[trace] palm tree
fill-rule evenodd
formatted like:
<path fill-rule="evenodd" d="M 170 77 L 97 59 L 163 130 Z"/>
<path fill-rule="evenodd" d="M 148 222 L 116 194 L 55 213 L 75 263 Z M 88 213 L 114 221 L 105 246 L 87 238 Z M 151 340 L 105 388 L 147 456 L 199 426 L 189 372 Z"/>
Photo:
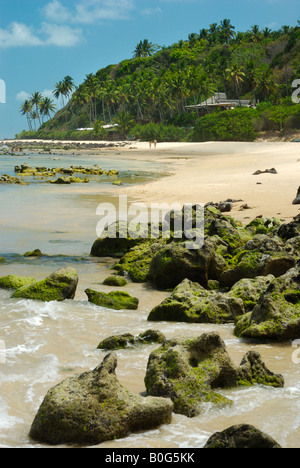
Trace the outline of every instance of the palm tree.
<path fill-rule="evenodd" d="M 40 105 L 43 98 L 42 94 L 40 92 L 36 92 L 32 94 L 31 98 L 31 102 L 33 107 L 35 106 L 36 117 L 35 118 L 39 120 L 40 125 L 41 125 L 40 114 Z"/>
<path fill-rule="evenodd" d="M 231 39 L 235 37 L 236 34 L 234 30 L 235 30 L 235 27 L 231 25 L 231 20 L 229 19 L 225 19 L 221 21 L 220 26 L 221 30 L 221 34 L 224 38 L 225 42 L 228 43 Z"/>
<path fill-rule="evenodd" d="M 31 101 L 29 100 L 25 100 L 23 104 L 20 107 L 21 116 L 22 115 L 26 115 L 27 120 L 28 124 L 29 130 L 32 131 L 31 117 L 31 113 L 33 109 L 33 106 Z"/>
<path fill-rule="evenodd" d="M 262 32 L 265 38 L 271 37 L 270 36 L 272 32 L 273 31 L 269 28 L 268 27 L 264 28 Z"/>
<path fill-rule="evenodd" d="M 63 79 L 62 84 L 62 85 L 64 89 L 64 95 L 67 99 L 72 93 L 72 92 L 75 88 L 76 87 L 73 78 L 68 75 Z"/>
<path fill-rule="evenodd" d="M 49 98 L 48 97 L 44 97 L 41 102 L 40 105 L 40 110 L 42 117 L 45 116 L 50 118 L 51 117 L 51 113 L 54 113 L 56 106 L 53 101 Z"/>
<path fill-rule="evenodd" d="M 57 99 L 59 99 L 60 96 L 61 98 L 62 107 L 66 106 L 65 105 L 64 101 L 65 91 L 65 86 L 63 82 L 64 81 L 59 81 L 59 82 L 55 84 L 55 88 L 53 92 L 54 97 Z"/>
<path fill-rule="evenodd" d="M 244 77 L 246 76 L 244 72 L 244 68 L 238 64 L 237 63 L 233 63 L 230 68 L 226 70 L 230 79 L 232 80 L 235 86 L 237 94 L 240 103 L 240 83 L 244 81 Z"/>
<path fill-rule="evenodd" d="M 123 137 L 127 138 L 128 133 L 130 129 L 134 126 L 135 122 L 132 116 L 126 112 L 122 112 L 117 115 L 117 116 L 114 120 L 114 121 L 118 126 L 121 133 Z"/>
<path fill-rule="evenodd" d="M 134 58 L 148 57 L 152 55 L 155 51 L 156 52 L 159 47 L 159 46 L 152 43 L 147 39 L 142 40 L 137 44 L 136 48 L 133 53 L 134 53 Z"/>
<path fill-rule="evenodd" d="M 34 129 L 36 132 L 36 120 L 38 119 L 40 122 L 39 112 L 38 112 L 35 110 L 34 109 L 31 113 L 31 119 L 33 120 L 34 124 Z"/>
<path fill-rule="evenodd" d="M 255 42 L 259 42 L 260 36 L 260 30 L 258 25 L 255 25 L 251 27 L 251 31 L 250 32 L 252 36 L 253 41 Z"/>

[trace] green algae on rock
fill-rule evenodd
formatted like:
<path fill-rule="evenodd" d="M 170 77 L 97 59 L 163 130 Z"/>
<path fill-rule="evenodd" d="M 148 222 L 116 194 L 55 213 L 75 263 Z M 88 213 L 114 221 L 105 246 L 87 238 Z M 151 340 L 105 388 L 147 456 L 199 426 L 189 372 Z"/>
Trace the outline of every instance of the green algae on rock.
<path fill-rule="evenodd" d="M 127 281 L 124 277 L 117 275 L 112 275 L 108 277 L 103 281 L 104 286 L 105 285 L 110 286 L 114 286 L 121 287 L 127 285 Z"/>
<path fill-rule="evenodd" d="M 136 337 L 129 333 L 124 334 L 120 335 L 114 335 L 107 338 L 100 342 L 97 349 L 104 349 L 111 350 L 124 349 L 131 346 L 149 343 L 160 343 L 165 342 L 166 338 L 163 333 L 158 330 L 147 330 Z"/>
<path fill-rule="evenodd" d="M 246 278 L 242 279 L 235 284 L 227 294 L 228 297 L 233 297 L 237 298 L 242 299 L 245 309 L 248 312 L 252 310 L 257 303 L 262 294 L 265 292 L 270 284 L 275 278 L 273 275 L 269 275 L 265 276 L 258 276 L 252 279 Z"/>
<path fill-rule="evenodd" d="M 97 445 L 103 442 L 125 437 L 133 432 L 149 430 L 171 422 L 173 406 L 171 399 L 136 395 L 120 384 L 116 376 L 117 356 L 113 353 L 106 356 L 102 363 L 92 371 L 70 377 L 48 391 L 35 417 L 30 430 L 30 437 L 42 443 L 53 445 L 66 444 L 89 445 Z"/>
<path fill-rule="evenodd" d="M 211 436 L 203 448 L 206 449 L 278 449 L 282 448 L 273 438 L 251 425 L 245 424 L 235 425 L 228 428 L 221 432 L 217 432 Z"/>
<path fill-rule="evenodd" d="M 270 284 L 265 292 L 262 294 L 253 310 L 237 320 L 234 332 L 236 336 L 244 338 L 250 338 L 281 341 L 296 339 L 300 337 L 300 262 L 298 261 L 296 267 L 289 270 L 286 274 L 274 279 Z"/>
<path fill-rule="evenodd" d="M 20 288 L 29 286 L 37 282 L 38 281 L 34 278 L 26 277 L 22 277 L 14 275 L 10 275 L 0 278 L 0 288 L 5 289 L 18 289 Z"/>
<path fill-rule="evenodd" d="M 58 270 L 43 280 L 34 283 L 28 286 L 25 286 L 18 288 L 12 296 L 13 298 L 37 300 L 46 302 L 57 301 L 62 301 L 68 299 L 74 299 L 78 283 L 78 274 L 76 269 L 71 267 L 63 268 Z"/>
<path fill-rule="evenodd" d="M 237 318 L 245 313 L 245 311 L 242 299 L 229 296 L 220 292 L 214 291 L 208 291 L 199 284 L 186 279 L 174 289 L 171 295 L 167 298 L 159 305 L 153 308 L 148 317 L 148 321 L 174 321 L 193 323 L 223 323 L 234 322 Z"/>
<path fill-rule="evenodd" d="M 282 375 L 276 375 L 269 371 L 263 363 L 259 354 L 254 352 L 247 353 L 238 368 L 233 362 L 228 353 L 224 342 L 217 333 L 207 333 L 195 338 L 185 340 L 174 338 L 163 343 L 161 347 L 150 354 L 145 379 L 145 383 L 148 395 L 170 397 L 174 403 L 174 412 L 188 416 L 193 417 L 201 413 L 201 404 L 207 402 L 219 405 L 227 405 L 233 402 L 215 390 L 219 388 L 230 388 L 258 383 L 268 386 L 283 387 L 284 381 Z"/>
<path fill-rule="evenodd" d="M 89 302 L 101 307 L 108 308 L 116 310 L 121 310 L 125 309 L 134 310 L 138 309 L 139 300 L 131 296 L 126 292 L 122 291 L 115 291 L 108 293 L 100 292 L 90 289 L 86 289 L 85 292 L 87 294 Z"/>

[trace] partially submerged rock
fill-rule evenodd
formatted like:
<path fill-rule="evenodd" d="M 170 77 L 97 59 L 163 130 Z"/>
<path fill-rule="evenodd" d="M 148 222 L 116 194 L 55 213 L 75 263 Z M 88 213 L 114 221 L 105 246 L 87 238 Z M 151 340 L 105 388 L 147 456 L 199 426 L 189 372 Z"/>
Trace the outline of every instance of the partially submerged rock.
<path fill-rule="evenodd" d="M 104 286 L 105 285 L 110 286 L 114 286 L 121 287 L 127 285 L 127 281 L 124 277 L 117 275 L 112 275 L 108 277 L 103 281 Z"/>
<path fill-rule="evenodd" d="M 300 335 L 300 263 L 298 262 L 295 268 L 290 269 L 286 274 L 274 279 L 270 284 L 265 292 L 261 296 L 257 304 L 252 311 L 237 320 L 234 332 L 238 337 L 247 338 L 254 338 L 280 341 L 297 339 Z"/>
<path fill-rule="evenodd" d="M 246 278 L 239 281 L 235 284 L 227 294 L 228 297 L 233 297 L 238 298 L 242 300 L 246 311 L 249 312 L 254 308 L 262 294 L 265 292 L 270 284 L 275 278 L 273 275 L 268 275 L 266 276 L 258 276 L 253 279 Z"/>
<path fill-rule="evenodd" d="M 174 403 L 174 412 L 191 417 L 198 415 L 201 411 L 201 404 L 206 402 L 221 405 L 233 403 L 215 390 L 219 388 L 232 388 L 240 385 L 245 386 L 257 383 L 269 386 L 281 387 L 285 384 L 282 375 L 276 375 L 269 371 L 263 363 L 258 353 L 250 352 L 243 359 L 239 368 L 233 363 L 226 349 L 225 344 L 217 333 L 207 333 L 193 339 L 183 340 L 175 338 L 167 341 L 158 349 L 151 353 L 148 363 L 145 382 L 148 395 L 170 397 Z"/>
<path fill-rule="evenodd" d="M 229 427 L 221 432 L 217 432 L 211 436 L 203 448 L 208 449 L 269 449 L 282 448 L 273 438 L 251 425 L 246 424 L 242 424 Z"/>
<path fill-rule="evenodd" d="M 115 354 L 109 354 L 97 368 L 90 372 L 68 378 L 56 386 L 49 390 L 36 415 L 30 430 L 30 437 L 42 443 L 53 445 L 65 444 L 94 445 L 110 440 L 125 437 L 132 432 L 152 429 L 171 421 L 173 406 L 171 399 L 163 398 L 144 397 L 132 393 L 120 384 L 116 376 L 117 358 Z"/>
<path fill-rule="evenodd" d="M 108 293 L 100 292 L 90 289 L 86 289 L 85 293 L 87 294 L 89 302 L 102 307 L 118 310 L 128 309 L 131 310 L 135 310 L 138 308 L 139 300 L 131 296 L 127 292 L 119 291 L 115 291 Z"/>
<path fill-rule="evenodd" d="M 78 274 L 76 269 L 71 267 L 63 268 L 58 270 L 43 280 L 34 283 L 28 286 L 24 286 L 16 290 L 12 297 L 17 298 L 37 300 L 46 302 L 55 301 L 62 301 L 68 299 L 74 299 L 78 283 Z"/>
<path fill-rule="evenodd" d="M 174 289 L 171 295 L 167 298 L 159 305 L 152 309 L 148 317 L 148 321 L 174 321 L 193 323 L 223 323 L 234 322 L 239 316 L 244 314 L 245 311 L 242 299 L 227 295 L 220 292 L 212 291 L 208 291 L 199 284 L 186 279 Z"/>
<path fill-rule="evenodd" d="M 166 339 L 162 332 L 158 330 L 146 330 L 146 331 L 137 336 L 135 336 L 129 333 L 124 334 L 111 336 L 105 339 L 98 344 L 98 349 L 104 349 L 111 350 L 124 349 L 131 346 L 148 343 L 163 343 Z"/>

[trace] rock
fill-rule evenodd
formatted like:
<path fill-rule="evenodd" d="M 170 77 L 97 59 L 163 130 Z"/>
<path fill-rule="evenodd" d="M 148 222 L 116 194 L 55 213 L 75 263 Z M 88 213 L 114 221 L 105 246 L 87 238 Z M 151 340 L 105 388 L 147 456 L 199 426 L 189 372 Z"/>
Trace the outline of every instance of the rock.
<path fill-rule="evenodd" d="M 98 349 L 114 350 L 127 348 L 130 345 L 134 345 L 135 343 L 135 337 L 131 334 L 127 333 L 122 335 L 117 335 L 111 336 L 107 338 L 100 342 L 97 348 Z"/>
<path fill-rule="evenodd" d="M 174 403 L 174 412 L 188 416 L 193 417 L 201 413 L 201 403 L 208 402 L 219 405 L 232 404 L 227 398 L 216 392 L 216 388 L 228 388 L 240 386 L 251 385 L 258 383 L 269 386 L 282 387 L 284 383 L 282 376 L 273 374 L 264 366 L 258 353 L 253 353 L 244 358 L 240 367 L 235 366 L 226 349 L 225 344 L 217 333 L 207 333 L 195 338 L 185 340 L 176 338 L 164 342 L 161 347 L 150 354 L 145 379 L 145 383 L 148 395 L 170 397 Z"/>
<path fill-rule="evenodd" d="M 242 299 L 231 296 L 218 292 L 206 290 L 200 285 L 185 278 L 174 290 L 173 293 L 160 304 L 151 311 L 148 317 L 148 321 L 172 321 L 194 323 L 223 323 L 234 322 L 239 316 L 244 314 L 245 311 Z"/>
<path fill-rule="evenodd" d="M 126 223 L 118 222 L 110 225 L 107 229 L 94 243 L 91 250 L 91 256 L 98 257 L 121 257 L 132 248 L 137 245 L 147 242 L 148 238 L 148 234 L 146 232 L 145 238 L 137 237 L 136 238 L 128 236 L 128 227 Z M 148 227 L 144 229 L 148 229 Z"/>
<path fill-rule="evenodd" d="M 257 246 L 253 250 L 252 245 L 248 245 L 249 250 L 243 250 L 231 259 L 228 269 L 222 273 L 219 279 L 221 286 L 227 287 L 231 288 L 234 284 L 244 278 L 254 278 L 258 276 L 266 276 L 270 274 L 278 277 L 284 274 L 295 265 L 295 258 L 284 251 L 272 250 L 267 251 Z M 271 244 L 273 242 L 269 239 Z"/>
<path fill-rule="evenodd" d="M 121 310 L 125 309 L 134 310 L 138 309 L 139 300 L 131 296 L 126 292 L 116 291 L 108 293 L 98 292 L 91 289 L 86 289 L 85 293 L 87 294 L 89 302 L 101 307 L 108 308 L 116 310 Z"/>
<path fill-rule="evenodd" d="M 266 173 L 274 174 L 278 174 L 275 168 L 270 168 L 272 169 L 267 169 L 263 171 L 259 170 L 255 171 L 252 175 L 258 175 Z"/>
<path fill-rule="evenodd" d="M 41 281 L 35 283 L 29 286 L 23 286 L 14 293 L 12 297 L 17 298 L 37 300 L 46 302 L 55 301 L 62 301 L 68 299 L 74 299 L 78 283 L 78 275 L 77 270 L 71 267 L 60 269 Z"/>
<path fill-rule="evenodd" d="M 163 343 L 166 339 L 162 332 L 158 330 L 147 330 L 136 337 L 129 333 L 120 335 L 115 335 L 107 338 L 100 342 L 97 349 L 104 349 L 111 350 L 124 349 L 131 345 L 133 346 L 135 345 L 149 343 Z"/>
<path fill-rule="evenodd" d="M 296 198 L 294 199 L 292 204 L 295 205 L 300 204 L 300 188 L 299 186 L 297 193 Z"/>
<path fill-rule="evenodd" d="M 288 240 L 300 235 L 300 215 L 297 215 L 290 223 L 282 224 L 279 228 L 277 232 L 278 236 L 284 240 Z"/>
<path fill-rule="evenodd" d="M 260 234 L 271 234 L 275 232 L 282 225 L 282 221 L 280 219 L 272 217 L 264 217 L 260 216 L 262 217 L 257 217 L 249 223 L 246 227 L 246 229 L 252 233 L 253 235 Z"/>
<path fill-rule="evenodd" d="M 42 252 L 38 249 L 33 250 L 35 251 L 30 251 L 25 253 L 24 256 L 25 257 L 38 257 L 43 256 Z"/>
<path fill-rule="evenodd" d="M 103 281 L 103 283 L 104 285 L 120 287 L 127 285 L 127 281 L 124 277 L 117 275 L 113 275 L 108 277 Z"/>
<path fill-rule="evenodd" d="M 97 445 L 105 441 L 112 440 L 125 437 L 131 433 L 155 428 L 161 425 L 170 423 L 172 415 L 173 405 L 170 399 L 162 398 L 144 397 L 132 393 L 120 384 L 116 376 L 117 358 L 114 353 L 106 356 L 102 363 L 92 371 L 70 377 L 48 391 L 35 417 L 30 430 L 30 437 L 42 443 L 53 445 L 65 444 L 88 445 Z"/>
<path fill-rule="evenodd" d="M 270 284 L 275 278 L 273 275 L 269 275 L 265 276 L 259 276 L 255 278 L 251 279 L 248 278 L 242 279 L 236 283 L 234 285 L 228 293 L 227 296 L 242 299 L 245 309 L 247 312 L 252 310 L 257 303 L 262 294 L 265 292 Z"/>
<path fill-rule="evenodd" d="M 9 275 L 1 278 L 0 279 L 0 288 L 5 289 L 18 289 L 20 288 L 29 286 L 37 282 L 36 278 L 22 277 L 13 275 Z"/>
<path fill-rule="evenodd" d="M 244 338 L 252 338 L 266 340 L 286 341 L 300 338 L 300 264 L 298 262 L 295 268 L 290 269 L 286 274 L 273 280 L 267 289 L 261 296 L 257 304 L 253 310 L 237 320 L 234 332 L 236 336 Z"/>
<path fill-rule="evenodd" d="M 114 266 L 114 269 L 118 271 L 119 273 L 129 275 L 130 279 L 134 282 L 138 283 L 143 282 L 147 282 L 149 279 L 149 273 L 152 260 L 154 256 L 158 251 L 164 247 L 166 242 L 163 239 L 158 241 L 152 241 L 144 242 L 130 249 L 120 260 L 118 264 Z"/>
<path fill-rule="evenodd" d="M 273 438 L 259 430 L 253 426 L 246 424 L 242 424 L 229 427 L 222 432 L 218 432 L 212 435 L 203 448 L 208 449 L 269 449 L 282 448 Z"/>
<path fill-rule="evenodd" d="M 204 246 L 200 249 L 196 250 L 189 250 L 185 248 L 185 244 L 173 243 L 167 245 L 156 253 L 151 261 L 148 278 L 160 289 L 172 289 L 185 279 L 197 282 L 207 288 L 209 279 L 217 279 L 226 266 L 226 262 L 216 253 L 217 243 L 212 239 L 206 239 Z"/>

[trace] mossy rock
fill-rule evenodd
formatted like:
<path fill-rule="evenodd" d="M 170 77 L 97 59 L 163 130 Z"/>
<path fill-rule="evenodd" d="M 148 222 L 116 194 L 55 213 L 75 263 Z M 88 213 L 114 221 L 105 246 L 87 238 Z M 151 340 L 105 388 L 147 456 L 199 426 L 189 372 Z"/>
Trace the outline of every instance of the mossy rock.
<path fill-rule="evenodd" d="M 124 277 L 117 275 L 112 275 L 108 277 L 107 277 L 103 282 L 104 285 L 111 286 L 121 287 L 127 285 L 127 281 Z"/>
<path fill-rule="evenodd" d="M 253 338 L 263 340 L 268 340 L 283 341 L 299 339 L 300 337 L 300 267 L 299 262 L 297 266 L 289 270 L 286 274 L 274 279 L 270 284 L 265 292 L 260 296 L 259 300 L 253 310 L 237 320 L 234 332 L 236 336 L 243 338 Z"/>
<path fill-rule="evenodd" d="M 166 339 L 162 332 L 158 330 L 147 330 L 136 337 L 129 333 L 124 334 L 120 335 L 114 335 L 103 340 L 99 344 L 97 349 L 104 349 L 111 350 L 124 349 L 128 347 L 137 345 L 153 343 L 163 343 Z"/>
<path fill-rule="evenodd" d="M 174 412 L 190 417 L 196 416 L 202 412 L 201 404 L 207 402 L 222 406 L 232 404 L 230 400 L 216 391 L 219 388 L 233 388 L 239 386 L 251 385 L 258 383 L 269 386 L 281 387 L 285 384 L 282 376 L 274 374 L 266 368 L 258 353 L 248 352 L 238 367 L 232 361 L 226 349 L 225 344 L 217 333 L 207 333 L 195 338 L 184 340 L 176 339 L 168 340 L 159 348 L 150 354 L 145 379 L 145 383 L 148 395 L 170 397 L 174 403 Z"/>
<path fill-rule="evenodd" d="M 120 273 L 124 274 L 128 274 L 130 278 L 133 282 L 140 283 L 147 282 L 149 279 L 149 273 L 152 260 L 155 254 L 166 245 L 166 241 L 162 240 L 158 241 L 151 241 L 145 242 L 132 248 L 123 256 L 118 264 L 114 268 Z"/>
<path fill-rule="evenodd" d="M 0 278 L 0 288 L 5 289 L 18 289 L 23 287 L 27 287 L 37 282 L 38 281 L 34 278 L 26 277 L 22 277 L 13 275 L 9 275 L 4 277 Z"/>
<path fill-rule="evenodd" d="M 203 448 L 206 449 L 278 449 L 282 448 L 273 438 L 253 426 L 246 424 L 242 424 L 240 425 L 235 425 L 228 428 L 221 432 L 217 432 L 211 436 Z"/>
<path fill-rule="evenodd" d="M 39 257 L 43 256 L 42 252 L 38 249 L 33 250 L 35 251 L 29 251 L 24 254 L 24 257 Z"/>
<path fill-rule="evenodd" d="M 91 289 L 86 289 L 86 293 L 88 297 L 89 302 L 102 307 L 117 310 L 121 310 L 125 309 L 134 310 L 138 309 L 139 299 L 131 296 L 126 292 L 120 291 L 115 291 L 108 293 L 98 292 Z"/>
<path fill-rule="evenodd" d="M 0 263 L 5 263 L 6 261 L 7 260 L 3 257 L 0 257 Z"/>
<path fill-rule="evenodd" d="M 31 426 L 29 435 L 34 440 L 51 445 L 73 444 L 77 446 L 85 446 L 98 445 L 106 441 L 118 439 L 127 436 L 132 433 L 149 430 L 171 422 L 173 407 L 172 401 L 166 398 L 146 397 L 131 392 L 120 383 L 116 377 L 117 357 L 112 353 L 106 356 L 102 363 L 92 371 L 70 377 L 49 390 L 40 406 Z"/>
<path fill-rule="evenodd" d="M 275 278 L 273 275 L 269 275 L 265 276 L 259 276 L 253 279 L 246 278 L 241 280 L 234 284 L 234 285 L 226 296 L 238 298 L 242 300 L 246 311 L 251 311 L 255 306 L 259 300 L 262 294 L 266 291 L 268 287 Z"/>
<path fill-rule="evenodd" d="M 53 273 L 42 281 L 36 282 L 28 286 L 24 286 L 16 290 L 12 297 L 20 299 L 29 299 L 47 302 L 56 301 L 62 301 L 68 299 L 74 299 L 78 283 L 78 274 L 76 269 L 71 267 L 63 268 Z"/>
<path fill-rule="evenodd" d="M 152 309 L 148 317 L 148 321 L 167 321 L 176 322 L 199 323 L 215 323 L 217 324 L 234 322 L 241 315 L 245 313 L 243 302 L 240 298 L 231 297 L 219 292 L 213 291 L 208 291 L 199 284 L 186 279 L 174 289 L 171 295 L 160 304 Z"/>

